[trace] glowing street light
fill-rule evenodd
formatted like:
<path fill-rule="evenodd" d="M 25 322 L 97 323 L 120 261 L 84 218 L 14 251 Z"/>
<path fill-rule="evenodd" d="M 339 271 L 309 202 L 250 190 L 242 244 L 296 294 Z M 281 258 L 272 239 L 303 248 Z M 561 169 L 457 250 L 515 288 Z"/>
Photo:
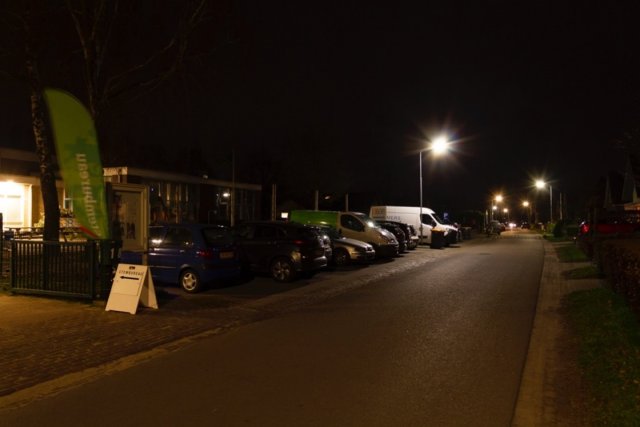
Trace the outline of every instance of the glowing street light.
<path fill-rule="evenodd" d="M 551 184 L 549 184 L 550 204 L 550 222 L 553 222 L 553 199 L 552 195 L 553 191 Z M 535 181 L 535 184 L 536 188 L 541 189 L 545 188 L 546 184 L 543 180 L 539 179 Z"/>
<path fill-rule="evenodd" d="M 430 143 L 428 147 L 419 151 L 419 187 L 420 193 L 419 197 L 420 203 L 420 219 L 419 242 L 421 245 L 423 236 L 423 223 L 422 219 L 423 205 L 423 189 L 422 166 L 422 156 L 425 151 L 431 151 L 434 156 L 439 156 L 445 154 L 448 150 L 450 144 L 446 137 L 438 137 Z"/>
<path fill-rule="evenodd" d="M 531 221 L 531 206 L 529 201 L 526 200 L 522 202 L 522 206 L 527 210 L 527 222 L 530 223 Z"/>

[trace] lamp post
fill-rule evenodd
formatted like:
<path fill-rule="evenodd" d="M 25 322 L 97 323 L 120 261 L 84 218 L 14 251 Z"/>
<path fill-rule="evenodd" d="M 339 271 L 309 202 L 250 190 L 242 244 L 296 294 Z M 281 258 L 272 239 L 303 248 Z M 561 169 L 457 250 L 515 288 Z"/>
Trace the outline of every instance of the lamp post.
<path fill-rule="evenodd" d="M 553 190 L 551 184 L 549 184 L 550 204 L 550 217 L 549 222 L 553 222 L 553 198 L 552 193 L 553 195 Z M 536 180 L 535 183 L 536 188 L 541 189 L 545 187 L 546 183 L 542 180 Z"/>
<path fill-rule="evenodd" d="M 438 156 L 447 152 L 449 147 L 449 141 L 444 137 L 440 137 L 431 142 L 428 147 L 419 151 L 419 188 L 420 192 L 419 196 L 420 212 L 419 243 L 422 244 L 423 232 L 423 223 L 422 219 L 423 207 L 423 188 L 422 165 L 422 156 L 425 151 L 432 151 L 435 156 Z"/>
<path fill-rule="evenodd" d="M 526 200 L 522 202 L 522 206 L 527 210 L 527 221 L 530 225 L 531 221 L 531 207 L 529 201 L 526 201 Z"/>
<path fill-rule="evenodd" d="M 492 217 L 491 215 L 491 220 L 495 220 L 496 218 L 496 214 L 498 210 L 498 204 L 502 202 L 504 197 L 500 194 L 497 195 L 495 195 L 491 201 L 492 206 L 491 211 Z"/>

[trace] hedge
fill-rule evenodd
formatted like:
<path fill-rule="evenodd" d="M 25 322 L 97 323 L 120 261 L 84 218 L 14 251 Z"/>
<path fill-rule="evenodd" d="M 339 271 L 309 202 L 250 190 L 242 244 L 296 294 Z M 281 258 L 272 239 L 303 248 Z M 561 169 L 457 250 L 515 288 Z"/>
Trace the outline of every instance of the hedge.
<path fill-rule="evenodd" d="M 607 277 L 607 280 L 613 291 L 624 297 L 629 303 L 636 314 L 640 314 L 640 239 L 636 238 L 610 238 L 597 242 L 593 246 L 593 259 L 601 272 Z"/>

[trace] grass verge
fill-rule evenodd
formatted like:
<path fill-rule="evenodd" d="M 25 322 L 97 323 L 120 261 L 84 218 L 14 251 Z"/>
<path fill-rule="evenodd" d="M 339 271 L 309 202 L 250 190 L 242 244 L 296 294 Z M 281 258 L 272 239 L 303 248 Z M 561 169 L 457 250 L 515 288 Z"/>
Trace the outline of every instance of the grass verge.
<path fill-rule="evenodd" d="M 564 277 L 567 279 L 594 279 L 604 277 L 600 273 L 595 265 L 590 265 L 578 268 L 570 270 L 565 272 Z"/>
<path fill-rule="evenodd" d="M 579 248 L 573 244 L 568 245 L 560 246 L 556 248 L 556 252 L 561 263 L 562 262 L 580 262 L 589 261 L 589 259 L 585 253 Z"/>
<path fill-rule="evenodd" d="M 592 418 L 596 425 L 609 426 L 640 426 L 640 331 L 638 321 L 628 306 L 624 299 L 607 289 L 599 288 L 575 292 L 567 296 L 564 302 L 572 328 L 576 331 L 579 342 L 579 364 L 584 377 L 588 383 L 592 398 L 588 405 L 592 408 Z"/>

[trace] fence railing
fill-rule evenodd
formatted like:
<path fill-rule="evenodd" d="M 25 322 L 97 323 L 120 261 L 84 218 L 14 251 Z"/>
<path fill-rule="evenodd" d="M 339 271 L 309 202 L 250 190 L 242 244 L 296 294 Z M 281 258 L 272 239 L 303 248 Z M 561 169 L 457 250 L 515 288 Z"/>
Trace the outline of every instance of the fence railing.
<path fill-rule="evenodd" d="M 107 240 L 78 242 L 57 242 L 13 240 L 11 244 L 10 290 L 15 293 L 34 294 L 90 299 L 107 299 L 111 286 L 112 272 L 118 258 L 120 246 L 118 241 Z"/>

